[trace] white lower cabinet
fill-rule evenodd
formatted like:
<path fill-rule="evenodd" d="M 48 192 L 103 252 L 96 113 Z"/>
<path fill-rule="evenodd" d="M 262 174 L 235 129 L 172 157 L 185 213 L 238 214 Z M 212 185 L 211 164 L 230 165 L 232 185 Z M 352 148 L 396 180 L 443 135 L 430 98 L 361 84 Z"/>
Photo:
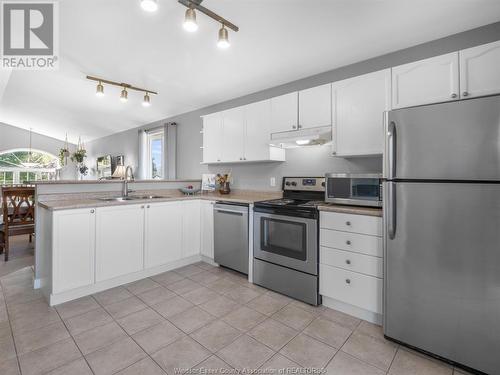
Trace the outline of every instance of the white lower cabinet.
<path fill-rule="evenodd" d="M 182 257 L 187 257 L 200 254 L 200 228 L 201 224 L 200 211 L 200 200 L 187 200 L 182 202 Z"/>
<path fill-rule="evenodd" d="M 202 256 L 212 259 L 214 258 L 214 212 L 213 214 L 214 201 L 201 201 L 201 239 L 200 243 L 201 247 L 200 251 Z"/>
<path fill-rule="evenodd" d="M 383 267 L 382 234 L 382 218 L 377 216 L 358 215 L 330 212 L 320 212 L 320 293 L 323 297 L 323 304 L 365 320 L 380 324 L 382 315 Z"/>
<path fill-rule="evenodd" d="M 96 209 L 96 282 L 110 279 L 127 274 L 142 270 L 144 265 L 144 253 L 143 249 L 144 233 L 144 219 L 145 205 L 126 205 L 122 206 L 105 207 Z"/>
<path fill-rule="evenodd" d="M 73 289 L 90 285 L 94 283 L 95 243 L 95 209 L 72 209 L 74 210 L 56 211 L 53 215 L 53 248 L 52 257 L 53 287 L 53 293 L 58 293 Z"/>
<path fill-rule="evenodd" d="M 183 208 L 181 202 L 167 202 L 147 205 L 145 217 L 145 249 L 144 253 L 145 263 L 145 268 L 149 268 L 166 264 L 170 262 L 176 261 L 182 258 L 182 243 L 183 221 L 181 219 L 183 215 Z"/>

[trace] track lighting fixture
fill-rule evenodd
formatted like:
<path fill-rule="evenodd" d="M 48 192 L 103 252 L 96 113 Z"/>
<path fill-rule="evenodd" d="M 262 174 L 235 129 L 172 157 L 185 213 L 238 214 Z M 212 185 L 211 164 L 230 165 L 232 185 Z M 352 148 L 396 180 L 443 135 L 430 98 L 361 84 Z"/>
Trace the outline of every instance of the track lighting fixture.
<path fill-rule="evenodd" d="M 148 12 L 154 12 L 158 10 L 158 1 L 156 0 L 141 0 L 141 5 L 142 9 Z"/>
<path fill-rule="evenodd" d="M 222 26 L 219 30 L 218 35 L 218 39 L 217 46 L 222 49 L 227 49 L 230 45 L 228 36 L 228 32 L 223 23 Z"/>
<path fill-rule="evenodd" d="M 196 19 L 196 13 L 194 9 L 190 7 L 186 10 L 184 23 L 183 24 L 184 29 L 189 32 L 193 32 L 197 31 L 198 27 L 198 25 Z"/>
<path fill-rule="evenodd" d="M 146 92 L 144 96 L 142 104 L 144 107 L 148 107 L 152 105 L 151 104 L 150 97 L 148 92 Z"/>
<path fill-rule="evenodd" d="M 104 95 L 104 88 L 100 80 L 97 85 L 96 92 L 96 96 L 101 97 L 105 96 Z"/>
<path fill-rule="evenodd" d="M 178 0 L 178 2 L 187 7 L 183 25 L 184 29 L 189 32 L 195 32 L 198 28 L 196 17 L 196 10 L 204 14 L 222 24 L 222 26 L 219 30 L 218 35 L 218 40 L 217 44 L 219 48 L 226 49 L 230 46 L 228 34 L 226 27 L 238 33 L 239 28 L 229 21 L 200 4 L 204 1 L 202 0 Z M 144 10 L 149 11 L 156 11 L 158 7 L 158 0 L 141 0 L 141 5 Z"/>
<path fill-rule="evenodd" d="M 100 78 L 92 76 L 86 76 L 87 79 L 93 81 L 98 82 L 96 90 L 96 96 L 104 96 L 104 84 L 120 87 L 121 89 L 120 95 L 120 99 L 123 103 L 128 101 L 128 90 L 132 90 L 141 92 L 145 93 L 142 104 L 143 106 L 148 107 L 151 105 L 151 99 L 150 94 L 157 95 L 158 93 L 152 90 L 136 87 L 126 83 L 121 83 Z"/>
<path fill-rule="evenodd" d="M 128 93 L 126 87 L 123 87 L 122 92 L 121 90 L 120 100 L 123 102 L 127 102 L 128 100 Z"/>

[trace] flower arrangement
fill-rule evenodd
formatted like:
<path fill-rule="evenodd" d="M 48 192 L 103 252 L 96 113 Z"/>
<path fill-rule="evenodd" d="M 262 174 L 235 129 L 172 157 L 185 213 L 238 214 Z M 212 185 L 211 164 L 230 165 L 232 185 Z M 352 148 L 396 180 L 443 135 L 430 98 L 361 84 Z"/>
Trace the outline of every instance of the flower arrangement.
<path fill-rule="evenodd" d="M 222 194 L 229 194 L 230 192 L 230 185 L 231 173 L 227 173 L 227 174 L 220 175 L 222 174 L 217 174 L 215 180 L 219 188 L 219 193 Z"/>

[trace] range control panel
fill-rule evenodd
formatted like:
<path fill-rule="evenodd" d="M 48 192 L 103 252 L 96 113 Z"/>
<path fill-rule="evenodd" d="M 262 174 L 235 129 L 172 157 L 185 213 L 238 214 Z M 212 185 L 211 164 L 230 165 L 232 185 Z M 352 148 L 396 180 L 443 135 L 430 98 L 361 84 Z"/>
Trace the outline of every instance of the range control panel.
<path fill-rule="evenodd" d="M 289 190 L 310 191 L 314 191 L 325 192 L 325 177 L 284 177 L 283 182 L 283 190 Z"/>

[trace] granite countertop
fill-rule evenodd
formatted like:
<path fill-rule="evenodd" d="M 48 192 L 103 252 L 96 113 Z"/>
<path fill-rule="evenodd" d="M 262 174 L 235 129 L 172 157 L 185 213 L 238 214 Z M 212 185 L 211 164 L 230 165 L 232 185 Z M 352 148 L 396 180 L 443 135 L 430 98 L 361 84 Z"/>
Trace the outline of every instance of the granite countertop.
<path fill-rule="evenodd" d="M 233 190 L 230 194 L 224 195 L 214 192 L 205 192 L 200 194 L 190 195 L 185 195 L 177 190 L 173 189 L 167 192 L 163 191 L 156 194 L 164 198 L 146 199 L 140 199 L 128 201 L 106 201 L 95 197 L 49 200 L 39 200 L 38 205 L 46 209 L 53 211 L 70 209 L 89 208 L 115 206 L 135 204 L 154 203 L 184 200 L 193 200 L 198 199 L 216 201 L 225 201 L 229 202 L 251 204 L 258 201 L 281 198 L 283 193 L 279 192 L 251 191 L 241 190 Z M 143 195 L 136 192 L 129 195 Z M 151 194 L 151 191 L 146 194 Z"/>
<path fill-rule="evenodd" d="M 34 185 L 48 185 L 71 184 L 99 184 L 118 183 L 123 184 L 124 180 L 118 179 L 104 179 L 102 180 L 59 180 L 37 181 L 26 181 L 27 184 Z M 192 182 L 201 183 L 201 179 L 148 179 L 140 180 L 136 179 L 134 180 L 130 180 L 128 184 L 141 183 L 176 183 L 185 182 L 187 183 Z"/>
<path fill-rule="evenodd" d="M 350 214 L 354 214 L 383 217 L 382 216 L 383 211 L 382 208 L 353 206 L 343 205 L 328 203 L 317 205 L 318 211 L 333 212 Z"/>

